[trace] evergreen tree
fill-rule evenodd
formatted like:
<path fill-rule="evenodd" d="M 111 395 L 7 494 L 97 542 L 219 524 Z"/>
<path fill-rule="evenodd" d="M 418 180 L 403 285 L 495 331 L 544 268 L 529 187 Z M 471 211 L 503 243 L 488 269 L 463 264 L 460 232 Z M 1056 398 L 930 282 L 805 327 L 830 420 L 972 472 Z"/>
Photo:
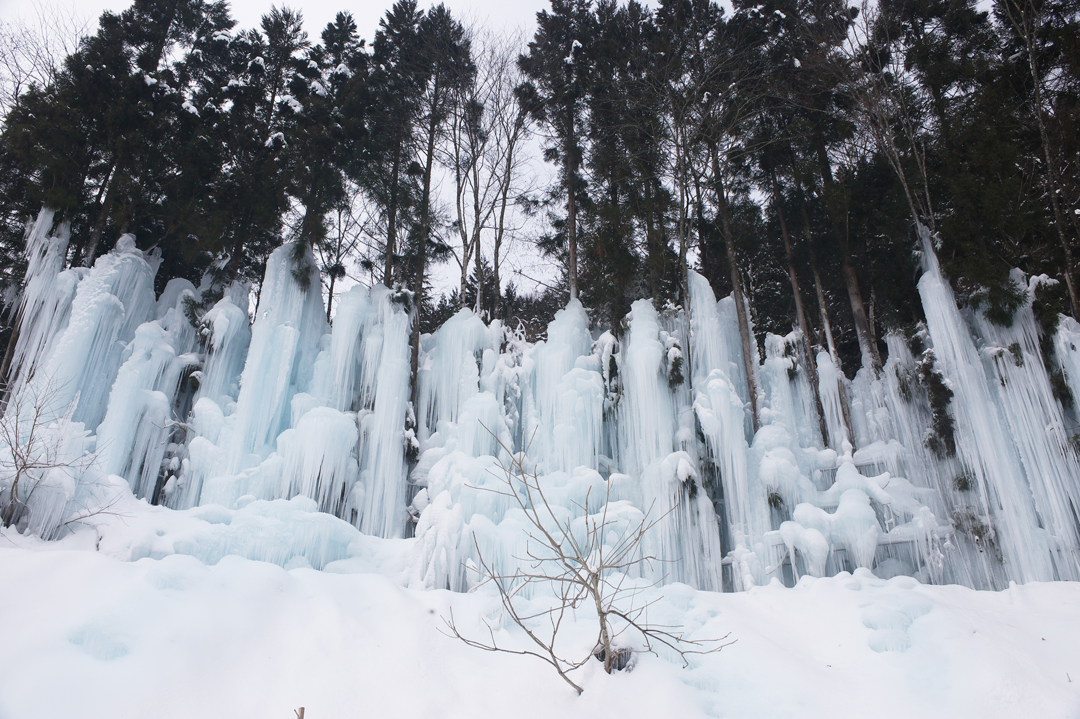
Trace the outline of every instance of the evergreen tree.
<path fill-rule="evenodd" d="M 558 244 L 565 246 L 568 282 L 571 300 L 578 297 L 578 213 L 579 195 L 585 190 L 580 171 L 582 160 L 583 115 L 591 70 L 589 53 L 584 49 L 595 33 L 595 19 L 588 0 L 552 0 L 551 12 L 543 11 L 537 14 L 538 29 L 526 53 L 519 60 L 519 64 L 529 81 L 523 85 L 520 94 L 522 104 L 538 122 L 547 123 L 551 127 L 556 143 L 545 150 L 545 158 L 560 165 L 560 189 L 566 200 L 566 217 Z"/>

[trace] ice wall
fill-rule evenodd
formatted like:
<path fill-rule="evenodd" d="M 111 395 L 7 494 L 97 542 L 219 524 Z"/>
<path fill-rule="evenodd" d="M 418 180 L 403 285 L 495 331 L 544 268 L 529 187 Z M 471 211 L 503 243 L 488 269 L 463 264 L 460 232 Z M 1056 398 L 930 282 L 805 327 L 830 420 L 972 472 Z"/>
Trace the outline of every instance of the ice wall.
<path fill-rule="evenodd" d="M 821 418 L 797 332 L 752 339 L 760 428 L 751 428 L 747 379 L 733 297 L 716 298 L 706 278 L 690 271 L 688 307 L 659 309 L 646 299 L 635 302 L 626 322 L 608 330 L 594 328 L 587 310 L 575 300 L 558 312 L 540 343 L 465 308 L 420 341 L 419 375 L 411 381 L 412 296 L 380 286 L 352 288 L 341 295 L 332 325 L 327 323 L 311 250 L 287 244 L 269 257 L 254 317 L 248 318 L 250 288 L 237 284 L 193 324 L 200 291 L 184 280 L 170 281 L 159 299 L 152 292 L 157 259 L 138 251 L 129 235 L 89 270 L 63 270 L 67 234 L 44 212 L 28 231 L 28 267 L 11 367 L 17 385 L 4 420 L 38 406 L 66 447 L 96 452 L 95 471 L 124 477 L 137 497 L 179 509 L 222 505 L 232 511 L 286 499 L 343 519 L 366 534 L 395 539 L 413 536 L 412 581 L 418 586 L 466 590 L 480 580 L 478 566 L 512 574 L 536 548 L 519 498 L 583 538 L 590 523 L 608 517 L 608 545 L 647 524 L 638 562 L 618 570 L 653 581 L 681 581 L 703 589 L 737 589 L 866 567 L 885 577 L 903 573 L 923 580 L 999 589 L 1011 581 L 1080 579 L 1080 464 L 1072 437 L 1077 412 L 1060 404 L 1064 386 L 1080 397 L 1080 326 L 1066 317 L 1054 338 L 1053 379 L 1045 367 L 1030 301 L 1004 328 L 957 304 L 923 231 L 923 275 L 918 285 L 927 320 L 914 339 L 887 335 L 888 359 L 880 373 L 864 368 L 850 381 L 827 351 L 815 350 Z M 47 535 L 76 500 L 80 479 L 54 476 L 24 523 Z M 522 495 L 511 465 L 518 459 L 543 495 Z M 305 546 L 323 546 L 331 539 L 304 529 Z"/>
<path fill-rule="evenodd" d="M 1033 502 L 1036 523 L 1021 529 L 1025 533 L 1046 534 L 1052 573 L 1048 576 L 1057 579 L 1080 579 L 1080 524 L 1076 512 L 1080 505 L 1080 466 L 1061 405 L 1054 396 L 1049 377 L 1040 358 L 1039 331 L 1031 305 L 1036 285 L 1047 278 L 1033 277 L 1027 289 L 1027 301 L 1015 314 L 1010 327 L 996 326 L 979 313 L 974 315 L 974 325 L 997 405 L 1001 408 L 1007 435 L 1015 446 L 1022 472 L 1014 475 L 1013 481 L 1020 485 L 1017 491 Z M 1013 270 L 1012 280 L 1018 287 L 1024 287 L 1024 275 L 1018 270 Z"/>
<path fill-rule="evenodd" d="M 300 266 L 296 266 L 294 245 L 289 243 L 274 251 L 268 260 L 252 330 L 250 346 L 241 379 L 231 446 L 228 455 L 228 472 L 232 474 L 248 468 L 269 456 L 280 433 L 290 426 L 293 396 L 309 389 L 322 337 L 328 330 L 321 294 L 319 273 L 310 249 L 306 247 Z M 307 285 L 303 284 L 294 273 L 306 273 Z"/>
<path fill-rule="evenodd" d="M 33 391 L 21 393 L 13 399 L 34 397 L 36 401 L 44 402 L 49 415 L 60 416 L 73 406 L 72 420 L 95 428 L 104 417 L 110 390 L 120 368 L 127 343 L 132 340 L 139 325 L 153 317 L 156 299 L 153 290 L 153 281 L 158 260 L 152 256 L 148 258 L 137 249 L 133 235 L 124 235 L 118 241 L 115 249 L 99 258 L 93 267 L 77 285 L 66 325 L 49 344 L 49 358 L 37 362 L 38 368 L 28 383 L 33 385 Z M 50 314 L 50 322 L 57 317 Z"/>
<path fill-rule="evenodd" d="M 25 241 L 26 273 L 15 321 L 16 330 L 15 343 L 11 351 L 8 375 L 11 379 L 8 391 L 11 396 L 17 396 L 29 377 L 33 376 L 40 360 L 47 356 L 50 344 L 67 323 L 74 294 L 80 275 L 76 272 L 63 272 L 70 235 L 70 226 L 64 222 L 51 233 L 55 212 L 48 208 L 42 208 L 34 222 L 28 226 Z"/>
<path fill-rule="evenodd" d="M 1049 534 L 1041 530 L 1034 499 L 1002 408 L 996 400 L 991 382 L 970 330 L 961 316 L 950 287 L 941 273 L 928 231 L 920 227 L 923 250 L 923 274 L 918 285 L 935 354 L 942 372 L 951 384 L 956 400 L 951 404 L 956 420 L 956 450 L 958 458 L 971 478 L 970 503 L 962 515 L 953 517 L 961 530 L 980 535 L 987 551 L 998 552 L 1009 576 L 1018 581 L 1047 581 L 1055 578 Z"/>

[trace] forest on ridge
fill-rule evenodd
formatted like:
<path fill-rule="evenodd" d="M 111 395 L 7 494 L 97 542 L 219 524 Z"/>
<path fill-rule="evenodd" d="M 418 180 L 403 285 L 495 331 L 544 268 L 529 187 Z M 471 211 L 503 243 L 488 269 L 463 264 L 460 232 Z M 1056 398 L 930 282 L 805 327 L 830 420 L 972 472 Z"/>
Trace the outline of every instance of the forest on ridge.
<path fill-rule="evenodd" d="M 45 206 L 71 227 L 67 264 L 89 266 L 125 232 L 160 257 L 158 291 L 172 277 L 185 277 L 204 290 L 192 317 L 210 308 L 233 281 L 259 284 L 270 252 L 290 240 L 299 266 L 313 249 L 329 304 L 344 282 L 379 282 L 411 292 L 419 312 L 413 343 L 465 305 L 537 332 L 571 296 L 590 308 L 593 326 L 618 329 L 633 300 L 651 297 L 657 307 L 686 304 L 688 268 L 702 273 L 720 297 L 734 292 L 745 362 L 752 365 L 753 334 L 799 332 L 807 356 L 822 347 L 849 376 L 861 367 L 881 368 L 887 331 L 916 335 L 919 320 L 917 232 L 927 227 L 959 301 L 1006 325 L 1028 291 L 1009 277 L 1013 267 L 1058 281 L 1038 285 L 1035 310 L 1048 337 L 1061 313 L 1080 318 L 1074 251 L 1080 238 L 1080 7 L 1078 0 L 886 0 L 858 7 L 839 0 L 736 0 L 730 13 L 711 0 L 661 0 L 653 10 L 637 2 L 554 0 L 522 43 L 461 23 L 442 5 L 422 9 L 414 0 L 396 2 L 369 43 L 346 11 L 312 37 L 295 9 L 271 7 L 258 28 L 237 28 L 225 1 L 138 0 L 121 14 L 105 13 L 67 56 L 28 67 L 18 54 L 34 41 L 28 28 L 3 25 L 3 124 L 0 139 L 0 264 L 7 308 L 3 340 L 10 336 L 25 266 L 26 224 Z M 535 243 L 557 270 L 541 295 L 523 294 L 505 268 L 510 240 Z M 429 278 L 438 263 L 454 263 L 461 281 L 449 296 L 435 296 Z M 536 165 L 546 160 L 552 183 L 537 183 Z M 293 274 L 304 283 L 309 268 L 297 266 Z"/>

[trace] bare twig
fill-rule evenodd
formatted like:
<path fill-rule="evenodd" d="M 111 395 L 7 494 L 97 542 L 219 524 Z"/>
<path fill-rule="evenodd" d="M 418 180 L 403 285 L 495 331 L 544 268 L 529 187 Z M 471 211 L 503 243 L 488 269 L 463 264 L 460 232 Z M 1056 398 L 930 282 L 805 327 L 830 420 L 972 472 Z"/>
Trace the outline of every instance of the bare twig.
<path fill-rule="evenodd" d="M 448 633 L 475 648 L 537 657 L 549 664 L 580 694 L 584 690 L 569 677 L 569 673 L 583 666 L 591 656 L 601 660 L 607 673 L 627 668 L 633 653 L 642 651 L 655 654 L 661 646 L 677 654 L 687 666 L 689 655 L 714 653 L 731 643 L 725 641 L 729 635 L 715 639 L 691 639 L 677 627 L 650 623 L 646 612 L 657 600 L 638 602 L 642 591 L 657 584 L 626 586 L 628 575 L 643 565 L 648 566 L 661 560 L 644 552 L 641 545 L 647 534 L 672 511 L 652 519 L 652 506 L 637 523 L 618 528 L 616 519 L 609 517 L 610 485 L 599 508 L 587 492 L 584 501 L 573 504 L 583 515 L 584 533 L 574 531 L 574 519 L 561 517 L 547 497 L 535 466 L 527 467 L 528 444 L 518 454 L 492 433 L 508 460 L 500 461 L 498 472 L 491 473 L 503 481 L 502 487 L 473 487 L 512 499 L 527 520 L 525 556 L 513 557 L 519 566 L 511 573 L 500 573 L 483 555 L 475 535 L 472 542 L 480 564 L 477 570 L 483 583 L 491 583 L 498 590 L 503 609 L 539 649 L 513 649 L 499 644 L 490 626 L 486 642 L 462 634 L 451 612 L 446 622 Z M 569 660 L 557 653 L 556 642 L 566 616 L 585 606 L 595 611 L 598 623 L 596 645 L 587 657 Z M 522 612 L 522 596 L 537 585 L 546 587 L 554 596 L 554 606 L 529 613 Z M 630 629 L 637 633 L 645 648 L 637 650 L 619 640 Z M 613 530 L 619 532 L 618 539 L 608 544 L 607 537 Z"/>

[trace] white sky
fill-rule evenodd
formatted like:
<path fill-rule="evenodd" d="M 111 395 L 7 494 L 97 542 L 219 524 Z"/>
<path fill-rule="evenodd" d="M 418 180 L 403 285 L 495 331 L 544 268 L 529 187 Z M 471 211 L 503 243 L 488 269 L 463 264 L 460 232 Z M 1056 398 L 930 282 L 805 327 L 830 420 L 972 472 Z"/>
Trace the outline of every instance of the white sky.
<path fill-rule="evenodd" d="M 356 20 L 360 34 L 371 43 L 380 19 L 393 4 L 392 0 L 293 0 L 275 4 L 286 5 L 301 10 L 306 20 L 306 29 L 313 40 L 317 39 L 320 32 L 339 10 L 350 11 Z M 517 28 L 526 26 L 531 35 L 536 13 L 548 7 L 548 0 L 444 0 L 444 4 L 462 21 L 473 21 L 493 27 Z M 55 7 L 73 11 L 78 15 L 95 21 L 101 12 L 108 10 L 118 12 L 131 5 L 130 0 L 80 0 L 76 3 L 64 0 L 0 0 L 0 19 L 32 18 L 38 9 Z M 274 3 L 267 0 L 239 0 L 231 3 L 233 16 L 241 27 L 254 27 Z M 419 0 L 419 6 L 423 9 L 435 4 Z"/>

